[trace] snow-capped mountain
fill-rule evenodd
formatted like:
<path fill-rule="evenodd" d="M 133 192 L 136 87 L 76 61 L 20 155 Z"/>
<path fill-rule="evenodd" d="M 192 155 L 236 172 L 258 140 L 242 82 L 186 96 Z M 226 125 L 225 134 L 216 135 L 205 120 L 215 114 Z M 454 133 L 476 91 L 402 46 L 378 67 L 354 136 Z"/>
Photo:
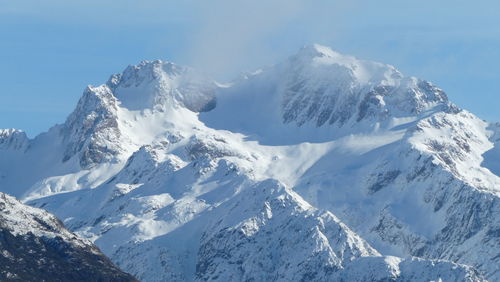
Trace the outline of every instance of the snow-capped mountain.
<path fill-rule="evenodd" d="M 0 193 L 0 280 L 5 281 L 131 281 L 137 281 L 134 277 L 119 270 L 100 252 L 98 248 L 89 241 L 79 238 L 73 233 L 65 229 L 60 221 L 52 215 L 42 210 L 24 205 L 4 193 Z"/>
<path fill-rule="evenodd" d="M 500 127 L 483 121 L 452 104 L 442 90 L 427 81 L 405 76 L 391 66 L 339 54 L 324 46 L 314 45 L 304 48 L 284 62 L 258 71 L 228 84 L 220 84 L 192 69 L 161 61 L 144 62 L 110 78 L 106 84 L 86 89 L 75 110 L 65 122 L 30 140 L 19 130 L 0 131 L 0 190 L 22 198 L 28 204 L 46 209 L 61 218 L 69 229 L 92 241 L 122 269 L 145 281 L 241 280 L 278 281 L 313 280 L 373 281 L 390 280 L 500 280 L 500 235 L 499 204 L 500 188 L 498 147 Z"/>

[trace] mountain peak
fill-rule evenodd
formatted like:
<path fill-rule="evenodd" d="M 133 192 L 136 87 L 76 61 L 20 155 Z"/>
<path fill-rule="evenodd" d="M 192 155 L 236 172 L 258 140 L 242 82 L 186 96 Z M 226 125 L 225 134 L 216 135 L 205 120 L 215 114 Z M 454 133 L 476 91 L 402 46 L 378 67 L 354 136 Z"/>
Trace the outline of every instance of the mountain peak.
<path fill-rule="evenodd" d="M 218 107 L 206 115 L 205 121 L 211 125 L 232 130 L 242 130 L 248 134 L 254 135 L 267 139 L 290 141 L 297 137 L 296 142 L 329 140 L 358 130 L 367 132 L 381 128 L 390 129 L 401 118 L 416 118 L 425 112 L 446 110 L 449 106 L 448 99 L 443 91 L 431 83 L 414 77 L 406 77 L 391 65 L 358 59 L 352 56 L 340 54 L 325 46 L 314 44 L 305 47 L 285 61 L 248 78 L 224 90 L 227 94 L 218 96 Z M 226 116 L 236 113 L 228 120 Z M 337 129 L 331 131 L 330 126 Z"/>
<path fill-rule="evenodd" d="M 297 54 L 297 55 L 301 56 L 312 57 L 335 57 L 342 56 L 341 54 L 331 49 L 330 47 L 314 43 L 314 44 L 305 45 L 305 46 L 301 48 Z"/>
<path fill-rule="evenodd" d="M 394 67 L 390 65 L 371 61 L 362 60 L 350 55 L 345 55 L 335 51 L 329 47 L 317 44 L 312 44 L 304 47 L 295 55 L 290 58 L 289 62 L 294 65 L 298 65 L 306 68 L 308 72 L 312 72 L 312 69 L 325 69 L 331 76 L 342 75 L 349 77 L 356 83 L 364 85 L 367 84 L 377 84 L 381 83 L 390 84 L 394 84 L 396 80 L 403 78 L 403 75 Z"/>
<path fill-rule="evenodd" d="M 15 129 L 0 129 L 0 149 L 5 149 L 22 150 L 27 148 L 29 144 L 29 140 L 25 132 L 21 130 Z"/>
<path fill-rule="evenodd" d="M 145 281 L 239 280 L 328 281 L 413 280 L 482 281 L 474 268 L 455 263 L 471 264 L 493 281 L 500 281 L 498 232 L 500 225 L 499 171 L 498 166 L 500 137 L 493 135 L 497 130 L 466 111 L 455 111 L 442 90 L 425 80 L 404 76 L 391 66 L 343 55 L 321 45 L 311 45 L 281 63 L 223 87 L 192 69 L 161 61 L 144 61 L 111 77 L 107 84 L 86 89 L 75 111 L 64 124 L 30 141 L 26 151 L 2 150 L 1 140 L 10 140 L 16 130 L 0 132 L 0 188 L 20 196 L 31 205 L 49 210 L 60 216 L 71 230 L 94 241 L 117 264 Z M 215 105 L 215 95 L 218 107 L 205 113 L 199 113 Z M 6 221 L 1 219 L 2 202 L 0 198 L 0 226 Z M 410 259 L 413 255 L 427 260 Z"/>
<path fill-rule="evenodd" d="M 158 59 L 153 61 L 145 60 L 136 65 L 128 65 L 122 73 L 112 75 L 106 84 L 112 89 L 118 87 L 119 85 L 129 87 L 132 85 L 136 85 L 137 86 L 144 82 L 147 82 L 152 80 L 159 79 L 161 75 L 165 74 L 168 75 L 176 75 L 185 68 L 170 62 L 164 62 Z"/>
<path fill-rule="evenodd" d="M 215 99 L 214 93 L 217 86 L 213 80 L 189 67 L 180 66 L 170 62 L 166 62 L 159 60 L 153 61 L 143 61 L 137 65 L 128 66 L 122 73 L 111 76 L 106 85 L 112 90 L 114 95 L 120 102 L 121 106 L 131 110 L 156 109 L 164 110 L 170 107 L 185 107 L 192 111 L 197 112 L 209 110 L 214 107 Z"/>
<path fill-rule="evenodd" d="M 447 98 L 444 92 L 429 82 L 413 77 L 405 76 L 394 67 L 390 65 L 372 61 L 362 60 L 352 56 L 340 54 L 325 46 L 315 44 L 301 50 L 286 63 L 281 76 L 288 78 L 283 89 L 283 117 L 285 122 L 297 121 L 298 126 L 310 120 L 316 120 L 316 125 L 320 126 L 326 123 L 343 125 L 347 122 L 357 123 L 368 117 L 374 122 L 380 122 L 389 117 L 395 117 L 414 116 L 439 104 L 447 104 Z"/>

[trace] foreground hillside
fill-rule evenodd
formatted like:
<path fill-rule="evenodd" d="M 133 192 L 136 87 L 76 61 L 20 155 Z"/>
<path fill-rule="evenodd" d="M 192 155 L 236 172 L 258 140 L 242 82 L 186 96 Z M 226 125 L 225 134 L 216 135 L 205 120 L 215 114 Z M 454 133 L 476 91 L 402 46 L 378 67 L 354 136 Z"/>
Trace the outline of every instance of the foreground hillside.
<path fill-rule="evenodd" d="M 0 193 L 0 281 L 6 281 L 10 280 L 17 281 L 137 281 L 134 277 L 119 270 L 100 252 L 98 248 L 86 240 L 81 239 L 64 228 L 61 222 L 53 216 L 42 210 L 26 206 L 4 193 Z"/>

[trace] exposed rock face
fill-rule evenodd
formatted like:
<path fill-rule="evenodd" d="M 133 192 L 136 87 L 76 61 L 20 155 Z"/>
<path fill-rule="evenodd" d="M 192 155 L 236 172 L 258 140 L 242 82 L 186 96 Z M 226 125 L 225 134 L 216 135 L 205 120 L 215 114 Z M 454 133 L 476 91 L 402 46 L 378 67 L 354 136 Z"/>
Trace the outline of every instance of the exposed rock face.
<path fill-rule="evenodd" d="M 440 105 L 447 107 L 447 97 L 443 91 L 427 81 L 411 77 L 405 77 L 398 71 L 394 67 L 378 63 L 358 60 L 352 57 L 341 55 L 327 48 L 320 46 L 310 46 L 305 48 L 283 65 L 279 76 L 284 76 L 283 99 L 283 122 L 288 123 L 294 122 L 299 126 L 309 122 L 319 127 L 325 124 L 341 126 L 350 121 L 359 122 L 366 119 L 382 121 L 390 117 L 398 117 L 408 115 L 416 115 L 435 106 Z"/>
<path fill-rule="evenodd" d="M 119 142 L 121 133 L 118 127 L 117 116 L 117 101 L 110 90 L 107 86 L 93 87 L 89 86 L 85 91 L 75 110 L 68 118 L 62 129 L 61 133 L 67 146 L 64 153 L 63 162 L 67 161 L 74 156 L 78 156 L 81 167 L 85 169 L 110 160 L 122 150 Z"/>
<path fill-rule="evenodd" d="M 342 269 L 344 265 L 360 257 L 380 256 L 380 254 L 331 214 L 316 211 L 309 206 L 297 195 L 276 183 L 264 182 L 237 196 L 227 208 L 242 217 L 242 221 L 235 220 L 233 215 L 228 214 L 207 230 L 202 236 L 200 248 L 198 252 L 197 278 L 201 280 L 223 280 L 298 281 L 309 280 L 318 281 L 327 280 L 336 272 Z"/>
<path fill-rule="evenodd" d="M 44 211 L 26 206 L 4 193 L 0 193 L 0 280 L 5 281 L 123 281 L 138 281 L 132 276 L 123 272 L 114 266 L 109 259 L 102 254 L 97 247 L 85 240 L 79 238 L 74 234 L 66 230 L 63 225 L 58 219 Z"/>
<path fill-rule="evenodd" d="M 109 79 L 107 84 L 97 87 L 87 87 L 75 110 L 69 117 L 61 129 L 64 141 L 67 145 L 63 158 L 63 163 L 77 154 L 81 168 L 90 169 L 96 165 L 111 161 L 126 150 L 126 144 L 132 141 L 120 130 L 118 114 L 118 105 L 133 111 L 153 110 L 160 111 L 169 111 L 177 107 L 184 107 L 194 112 L 208 111 L 214 108 L 216 103 L 215 90 L 219 87 L 211 80 L 189 68 L 178 66 L 168 62 L 155 61 L 151 62 L 145 61 L 136 66 L 130 66 L 121 74 L 115 74 Z"/>

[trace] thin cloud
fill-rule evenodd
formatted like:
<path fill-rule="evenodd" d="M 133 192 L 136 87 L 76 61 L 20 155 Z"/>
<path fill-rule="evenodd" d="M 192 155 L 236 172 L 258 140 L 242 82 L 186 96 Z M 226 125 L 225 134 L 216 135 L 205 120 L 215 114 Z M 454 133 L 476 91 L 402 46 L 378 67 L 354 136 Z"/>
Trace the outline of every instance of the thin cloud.
<path fill-rule="evenodd" d="M 221 75 L 245 70 L 275 61 L 276 57 L 282 56 L 279 52 L 279 46 L 287 46 L 289 52 L 291 46 L 294 51 L 303 45 L 311 43 L 332 34 L 336 30 L 336 26 L 346 9 L 352 6 L 348 1 L 312 1 L 290 0 L 264 1 L 265 0 L 247 1 L 216 0 L 204 2 L 197 10 L 199 29 L 195 31 L 187 53 L 191 64 L 216 75 Z"/>

